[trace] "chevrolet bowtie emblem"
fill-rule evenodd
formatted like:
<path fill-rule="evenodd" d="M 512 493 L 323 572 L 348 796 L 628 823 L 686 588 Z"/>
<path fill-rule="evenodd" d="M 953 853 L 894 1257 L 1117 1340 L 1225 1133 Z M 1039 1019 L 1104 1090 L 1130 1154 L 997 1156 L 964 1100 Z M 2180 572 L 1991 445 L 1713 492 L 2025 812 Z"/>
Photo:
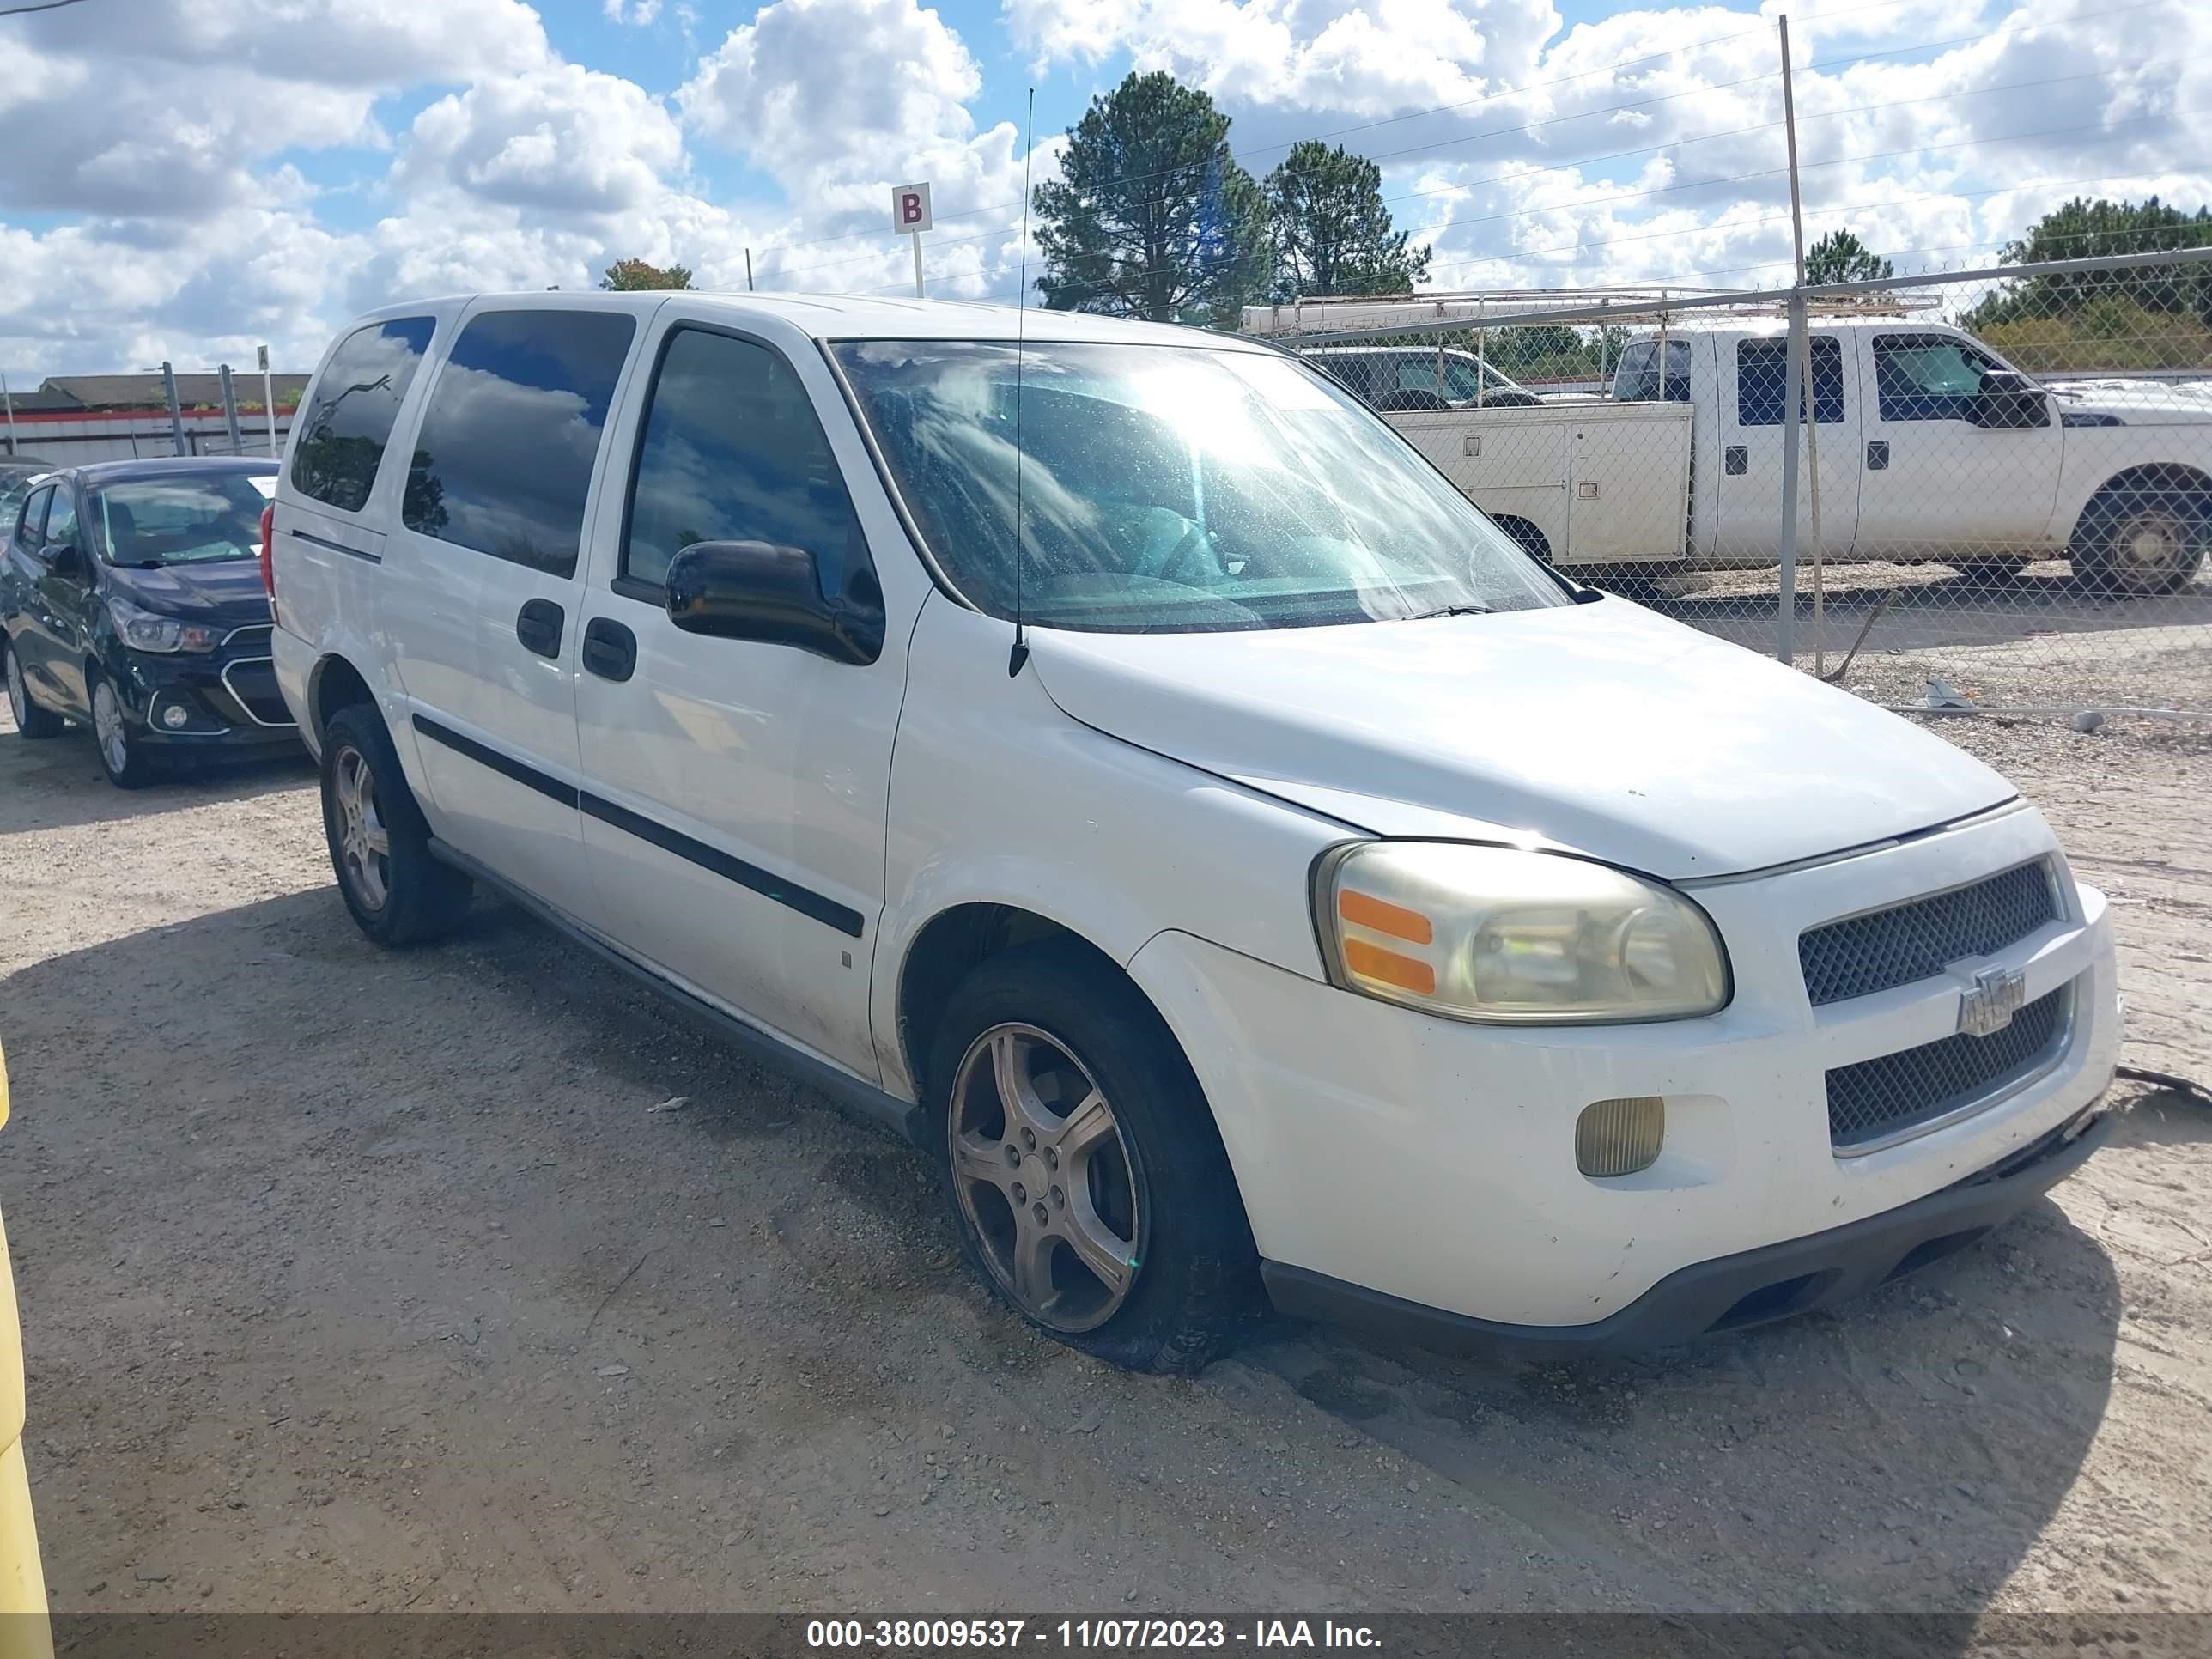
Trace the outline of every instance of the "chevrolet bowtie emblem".
<path fill-rule="evenodd" d="M 1984 1038 L 2008 1027 L 2024 1003 L 2024 972 L 1992 967 L 1974 973 L 1972 988 L 1962 993 L 1957 1029 L 1959 1032 Z"/>

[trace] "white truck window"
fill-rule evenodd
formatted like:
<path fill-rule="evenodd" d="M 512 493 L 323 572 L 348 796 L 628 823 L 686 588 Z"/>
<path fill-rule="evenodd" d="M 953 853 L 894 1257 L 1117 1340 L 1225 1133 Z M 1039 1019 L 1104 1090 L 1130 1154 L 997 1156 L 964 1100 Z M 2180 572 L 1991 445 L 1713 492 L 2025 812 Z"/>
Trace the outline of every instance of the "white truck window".
<path fill-rule="evenodd" d="M 1880 416 L 1885 422 L 1966 419 L 1971 404 L 1982 391 L 1984 371 L 2001 367 L 1995 360 L 1955 337 L 1942 335 L 1885 335 L 1875 337 L 1874 348 Z"/>
<path fill-rule="evenodd" d="M 1784 337 L 1740 340 L 1737 353 L 1737 390 L 1738 424 L 1744 427 L 1783 424 L 1785 402 L 1788 343 Z M 1814 418 L 1819 423 L 1838 423 L 1845 418 L 1841 343 L 1832 335 L 1814 335 L 1810 340 Z"/>
<path fill-rule="evenodd" d="M 1616 401 L 1691 403 L 1692 350 L 1689 342 L 1678 339 L 1666 342 L 1666 373 L 1663 381 L 1659 373 L 1659 341 L 1644 341 L 1626 348 L 1617 370 L 1613 396 Z"/>

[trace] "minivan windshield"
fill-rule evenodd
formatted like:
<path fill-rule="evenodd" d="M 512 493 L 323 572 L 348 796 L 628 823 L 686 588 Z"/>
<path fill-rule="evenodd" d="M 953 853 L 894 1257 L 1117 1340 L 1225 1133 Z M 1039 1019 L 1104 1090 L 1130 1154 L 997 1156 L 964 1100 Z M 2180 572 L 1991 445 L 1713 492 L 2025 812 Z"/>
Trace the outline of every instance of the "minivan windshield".
<path fill-rule="evenodd" d="M 1018 349 L 1012 342 L 860 341 L 833 347 L 908 508 L 947 579 L 977 607 L 1004 618 L 1015 614 L 1017 498 L 1022 530 L 1019 576 L 1023 615 L 1036 624 L 1106 632 L 1213 631 L 1313 626 L 1531 608 L 1567 602 L 1563 590 L 1371 411 L 1319 375 L 1275 354 L 1213 348 L 1041 342 Z M 1016 478 L 1018 371 L 1021 465 Z"/>
<path fill-rule="evenodd" d="M 99 552 L 109 563 L 119 566 L 155 566 L 258 557 L 260 543 L 259 519 L 268 499 L 259 477 L 240 472 L 213 476 L 173 477 L 109 484 L 89 492 L 89 514 Z"/>

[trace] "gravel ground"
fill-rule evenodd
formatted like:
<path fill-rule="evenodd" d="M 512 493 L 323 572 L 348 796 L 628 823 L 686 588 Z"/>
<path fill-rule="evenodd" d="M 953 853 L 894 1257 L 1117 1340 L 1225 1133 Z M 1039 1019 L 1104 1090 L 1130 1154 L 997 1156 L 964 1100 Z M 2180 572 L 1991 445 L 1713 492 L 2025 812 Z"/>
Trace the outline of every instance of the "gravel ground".
<path fill-rule="evenodd" d="M 750 1066 L 511 909 L 481 900 L 462 938 L 416 955 L 381 955 L 359 938 L 332 892 L 304 766 L 118 793 L 80 735 L 27 744 L 0 719 L 0 1022 L 16 1090 L 0 1163 L 28 1356 L 30 1459 L 56 1610 L 804 1609 L 837 1612 L 1581 1609 L 2212 1610 L 2212 1113 L 2172 1092 L 2142 1096 L 2112 1146 L 1996 1238 L 1850 1309 L 1641 1361 L 1554 1368 L 1466 1364 L 1285 1327 L 1193 1382 L 1122 1376 L 1030 1335 L 965 1277 L 917 1156 L 853 1127 L 817 1096 Z M 2136 1062 L 2210 1077 L 2212 744 L 2185 727 L 2116 722 L 2098 734 L 1984 720 L 1940 728 L 2004 767 L 2054 817 L 2082 872 L 2115 896 Z"/>
<path fill-rule="evenodd" d="M 1987 707 L 2151 708 L 2212 712 L 2212 567 L 2178 594 L 2125 599 L 2083 591 L 2063 560 L 2033 564 L 2014 578 L 1970 577 L 1939 565 L 1844 564 L 1826 571 L 1823 614 L 1816 620 L 1810 571 L 1799 573 L 1796 649 L 1800 666 L 1814 669 L 1818 642 L 1823 671 L 1835 671 L 1856 645 L 1845 684 L 1887 705 L 1918 702 L 1935 676 Z M 1763 570 L 1669 578 L 1654 609 L 1766 654 L 1776 650 L 1777 572 Z"/>

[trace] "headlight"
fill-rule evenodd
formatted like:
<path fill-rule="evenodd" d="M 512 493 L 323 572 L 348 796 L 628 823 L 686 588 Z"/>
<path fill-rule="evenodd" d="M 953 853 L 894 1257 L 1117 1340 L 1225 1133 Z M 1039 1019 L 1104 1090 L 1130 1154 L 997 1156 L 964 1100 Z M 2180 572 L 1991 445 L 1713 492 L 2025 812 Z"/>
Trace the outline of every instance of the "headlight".
<path fill-rule="evenodd" d="M 202 624 L 186 623 L 143 609 L 120 596 L 110 596 L 107 604 L 110 617 L 119 638 L 131 648 L 154 653 L 203 652 L 213 649 L 221 641 L 219 631 Z"/>
<path fill-rule="evenodd" d="M 1354 843 L 1326 854 L 1318 869 L 1315 894 L 1317 927 L 1334 981 L 1344 988 L 1456 1019 L 1509 1024 L 1632 1022 L 1689 1018 L 1717 1012 L 1729 999 L 1724 949 L 1710 920 L 1692 901 L 1669 889 L 1583 859 L 1464 843 L 1382 841 Z"/>

